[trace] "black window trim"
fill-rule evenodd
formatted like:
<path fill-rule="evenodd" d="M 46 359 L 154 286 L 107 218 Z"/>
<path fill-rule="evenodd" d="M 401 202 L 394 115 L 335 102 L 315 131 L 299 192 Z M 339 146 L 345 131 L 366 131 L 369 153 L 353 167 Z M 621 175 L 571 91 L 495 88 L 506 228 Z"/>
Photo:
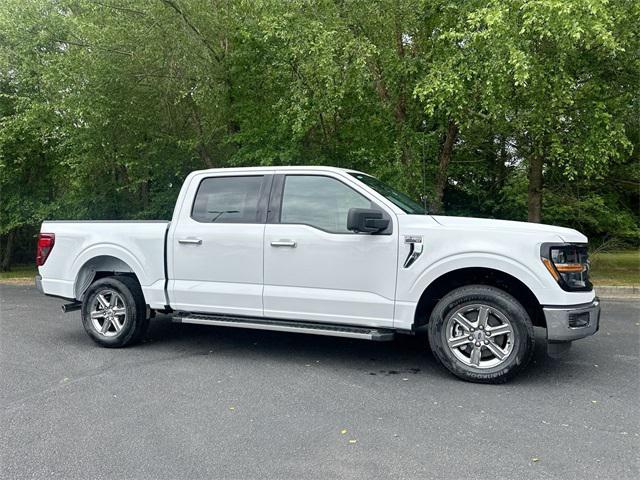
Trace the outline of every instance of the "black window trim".
<path fill-rule="evenodd" d="M 310 173 L 279 173 L 274 175 L 268 207 L 266 223 L 270 224 L 293 225 L 304 225 L 321 231 L 329 234 L 338 235 L 371 235 L 370 233 L 362 232 L 336 232 L 323 229 L 317 226 L 306 223 L 281 223 L 282 201 L 286 177 L 291 176 L 307 176 L 326 177 L 339 182 L 370 201 L 374 207 L 383 213 L 383 218 L 389 218 L 389 226 L 385 230 L 373 235 L 392 235 L 393 231 L 393 222 L 391 214 L 376 201 L 367 195 L 357 190 L 339 178 L 328 174 L 308 172 Z"/>
<path fill-rule="evenodd" d="M 267 220 L 267 209 L 271 192 L 274 174 L 269 173 L 248 173 L 244 175 L 213 175 L 205 176 L 200 179 L 193 198 L 189 216 L 192 220 L 200 223 L 213 225 L 218 224 L 234 224 L 243 225 L 265 224 Z M 193 214 L 197 197 L 204 181 L 210 179 L 233 178 L 243 178 L 246 177 L 263 177 L 258 194 L 258 199 L 256 207 L 256 216 L 257 220 L 253 222 L 226 222 L 222 220 L 215 222 L 205 222 L 194 218 Z"/>

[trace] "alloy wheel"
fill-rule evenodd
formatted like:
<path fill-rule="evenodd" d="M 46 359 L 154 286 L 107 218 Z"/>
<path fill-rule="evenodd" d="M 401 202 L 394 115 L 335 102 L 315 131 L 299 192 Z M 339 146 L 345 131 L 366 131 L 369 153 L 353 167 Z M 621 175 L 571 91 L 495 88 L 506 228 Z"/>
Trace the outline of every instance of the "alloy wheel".
<path fill-rule="evenodd" d="M 126 306 L 123 297 L 114 290 L 106 289 L 98 291 L 92 303 L 90 315 L 91 319 L 91 323 L 96 332 L 105 337 L 112 337 L 118 334 L 124 326 L 127 320 Z"/>
<path fill-rule="evenodd" d="M 515 334 L 512 323 L 503 313 L 496 308 L 485 304 L 474 304 L 464 306 L 456 310 L 448 317 L 445 328 L 446 344 L 453 355 L 465 365 L 481 369 L 492 368 L 504 364 L 513 352 Z"/>

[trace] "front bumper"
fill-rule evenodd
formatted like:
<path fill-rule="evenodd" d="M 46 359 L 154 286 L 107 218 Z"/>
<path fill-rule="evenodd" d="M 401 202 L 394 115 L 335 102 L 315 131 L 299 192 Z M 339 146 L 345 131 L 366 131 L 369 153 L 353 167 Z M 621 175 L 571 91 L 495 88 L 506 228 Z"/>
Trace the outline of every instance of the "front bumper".
<path fill-rule="evenodd" d="M 547 339 L 551 342 L 569 342 L 592 335 L 597 332 L 599 328 L 600 312 L 600 300 L 596 297 L 591 303 L 580 305 L 555 307 L 543 307 L 547 328 Z"/>

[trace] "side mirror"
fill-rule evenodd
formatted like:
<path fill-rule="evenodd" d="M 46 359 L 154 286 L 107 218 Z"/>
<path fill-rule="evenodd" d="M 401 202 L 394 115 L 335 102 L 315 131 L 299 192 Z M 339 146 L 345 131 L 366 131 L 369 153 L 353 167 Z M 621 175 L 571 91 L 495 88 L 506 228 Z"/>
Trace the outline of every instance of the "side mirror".
<path fill-rule="evenodd" d="M 348 210 L 347 225 L 347 229 L 354 232 L 361 233 L 378 233 L 386 229 L 389 224 L 389 219 L 383 218 L 383 214 L 380 210 L 357 208 L 352 208 Z"/>

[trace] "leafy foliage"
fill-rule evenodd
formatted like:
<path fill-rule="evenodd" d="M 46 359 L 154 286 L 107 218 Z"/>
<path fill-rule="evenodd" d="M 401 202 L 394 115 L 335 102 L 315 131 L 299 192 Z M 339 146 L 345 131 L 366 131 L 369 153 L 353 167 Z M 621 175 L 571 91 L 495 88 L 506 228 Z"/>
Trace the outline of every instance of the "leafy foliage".
<path fill-rule="evenodd" d="M 3 269 L 33 250 L 28 241 L 44 218 L 169 218 L 183 178 L 193 169 L 245 165 L 326 164 L 365 170 L 417 196 L 442 196 L 446 213 L 524 219 L 537 202 L 543 221 L 576 227 L 599 239 L 614 238 L 637 245 L 639 229 L 639 183 L 638 146 L 640 133 L 638 3 L 626 0 L 506 0 L 452 2 L 441 0 L 294 0 L 214 1 L 161 0 L 153 3 L 136 0 L 4 0 L 0 5 L 0 229 Z"/>

